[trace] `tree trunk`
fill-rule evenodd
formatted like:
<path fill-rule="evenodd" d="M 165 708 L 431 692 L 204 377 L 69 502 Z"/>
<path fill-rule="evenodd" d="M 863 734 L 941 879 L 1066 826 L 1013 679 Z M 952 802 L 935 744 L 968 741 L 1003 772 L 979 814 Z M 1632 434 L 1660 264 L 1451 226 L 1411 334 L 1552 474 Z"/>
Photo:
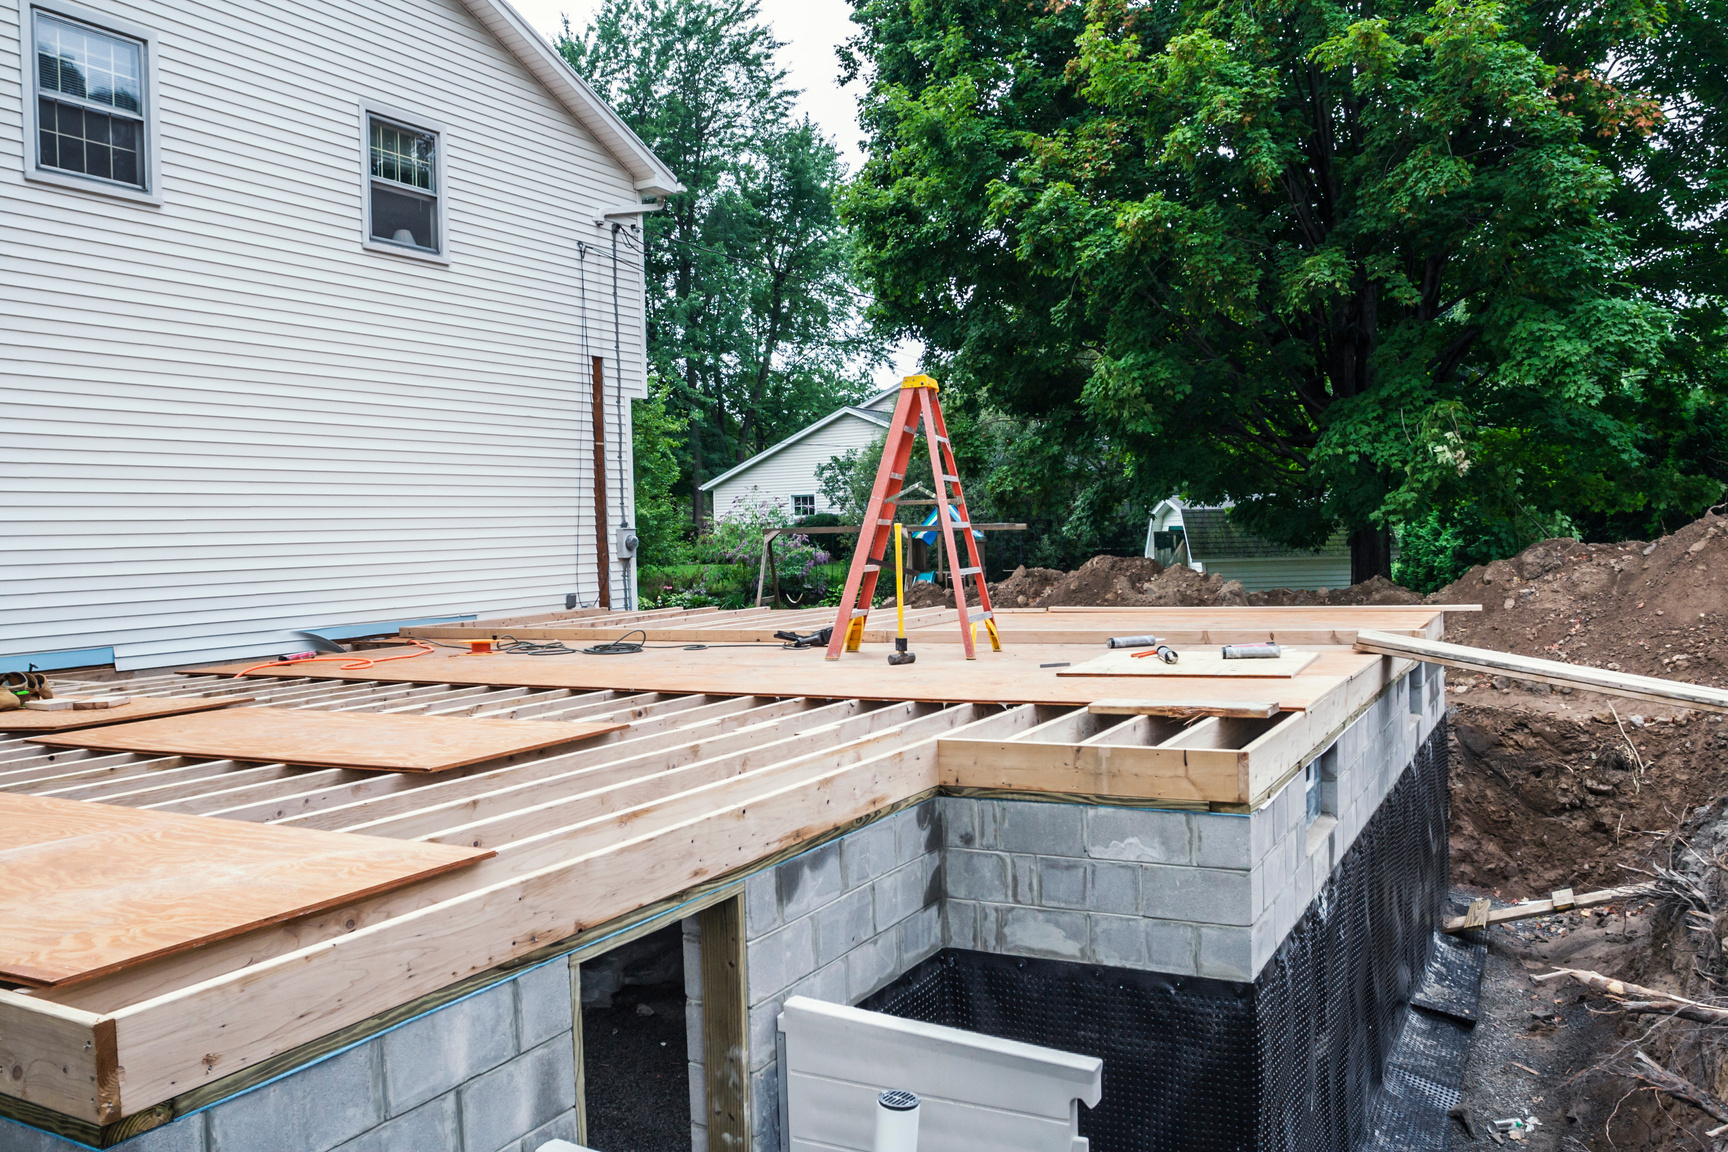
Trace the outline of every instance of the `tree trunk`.
<path fill-rule="evenodd" d="M 1364 526 L 1356 530 L 1349 538 L 1351 561 L 1351 583 L 1360 583 L 1378 575 L 1391 579 L 1391 534 L 1389 530 Z"/>

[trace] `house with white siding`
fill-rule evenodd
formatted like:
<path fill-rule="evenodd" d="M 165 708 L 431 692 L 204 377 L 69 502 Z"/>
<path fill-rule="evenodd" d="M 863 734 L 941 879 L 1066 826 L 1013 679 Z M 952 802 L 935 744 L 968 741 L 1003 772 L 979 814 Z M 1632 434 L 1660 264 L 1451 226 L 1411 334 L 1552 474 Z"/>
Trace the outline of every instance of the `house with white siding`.
<path fill-rule="evenodd" d="M 1229 517 L 1231 504 L 1207 506 L 1189 504 L 1176 496 L 1160 502 L 1150 514 L 1144 554 L 1167 566 L 1185 564 L 1197 571 L 1241 582 L 1246 591 L 1263 591 L 1276 588 L 1305 589 L 1346 588 L 1352 583 L 1348 537 L 1336 532 L 1321 549 L 1300 551 L 1253 535 L 1239 528 Z"/>
<path fill-rule="evenodd" d="M 633 597 L 630 399 L 646 395 L 641 214 L 681 187 L 674 175 L 503 0 L 301 0 L 268 6 L 193 0 L 23 0 L 0 9 L 0 615 L 0 668 L 113 663 L 123 669 L 296 650 L 295 630 L 360 631 L 389 623 L 581 605 L 629 606 Z"/>
<path fill-rule="evenodd" d="M 778 503 L 796 517 L 837 511 L 823 495 L 816 469 L 851 450 L 867 447 L 886 432 L 901 388 L 898 383 L 865 400 L 861 405 L 842 407 L 703 484 L 702 490 L 711 494 L 713 514 L 718 517 L 755 501 Z"/>

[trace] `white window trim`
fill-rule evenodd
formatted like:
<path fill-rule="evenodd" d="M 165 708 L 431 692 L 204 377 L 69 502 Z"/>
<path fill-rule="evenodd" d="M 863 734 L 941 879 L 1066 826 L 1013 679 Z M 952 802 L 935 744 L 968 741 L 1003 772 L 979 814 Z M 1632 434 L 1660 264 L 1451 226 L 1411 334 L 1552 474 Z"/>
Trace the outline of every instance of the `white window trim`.
<path fill-rule="evenodd" d="M 361 196 L 359 226 L 361 246 L 366 251 L 439 265 L 450 265 L 451 236 L 449 232 L 447 204 L 449 193 L 446 171 L 447 131 L 438 119 L 376 101 L 363 99 L 359 102 L 358 139 L 360 144 L 358 171 Z M 370 119 L 374 117 L 395 123 L 401 126 L 435 134 L 436 227 L 441 249 L 436 253 L 373 239 L 371 230 Z"/>
<path fill-rule="evenodd" d="M 23 111 L 22 169 L 26 181 L 111 199 L 158 207 L 164 204 L 160 189 L 162 163 L 157 75 L 157 33 L 149 29 L 78 4 L 51 0 L 19 0 L 21 102 Z M 63 18 L 102 31 L 138 41 L 142 46 L 144 102 L 144 155 L 142 160 L 145 184 L 142 189 L 70 173 L 40 168 L 36 97 L 35 12 Z"/>

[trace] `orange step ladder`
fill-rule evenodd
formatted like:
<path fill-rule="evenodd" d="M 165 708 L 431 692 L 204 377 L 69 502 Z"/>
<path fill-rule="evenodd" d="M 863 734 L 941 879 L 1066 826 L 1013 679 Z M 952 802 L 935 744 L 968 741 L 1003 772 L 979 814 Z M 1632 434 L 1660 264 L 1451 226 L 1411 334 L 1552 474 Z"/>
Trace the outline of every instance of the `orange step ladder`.
<path fill-rule="evenodd" d="M 985 627 L 994 651 L 1002 648 L 949 436 L 937 397 L 938 383 L 926 374 L 904 378 L 888 432 L 881 461 L 826 654 L 827 659 L 837 659 L 843 651 L 858 651 L 889 541 L 896 528 L 896 511 L 915 437 L 922 427 L 937 482 L 937 518 L 951 571 L 965 657 L 975 659 L 974 619 L 968 609 L 966 578 L 976 580 L 978 619 Z M 957 527 L 966 543 L 967 564 L 959 563 L 955 537 Z"/>

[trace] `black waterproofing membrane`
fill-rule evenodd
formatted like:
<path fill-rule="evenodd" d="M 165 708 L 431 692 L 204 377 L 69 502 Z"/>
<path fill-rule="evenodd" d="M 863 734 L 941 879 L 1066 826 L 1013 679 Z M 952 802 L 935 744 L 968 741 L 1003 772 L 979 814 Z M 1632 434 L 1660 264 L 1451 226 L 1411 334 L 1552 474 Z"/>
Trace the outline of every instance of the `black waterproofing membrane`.
<path fill-rule="evenodd" d="M 1389 1080 L 1429 1117 L 1439 1065 L 1454 1065 L 1461 1076 L 1467 1022 L 1439 1013 L 1405 1011 L 1413 994 L 1424 988 L 1433 931 L 1442 913 L 1447 883 L 1447 736 L 1444 722 L 1429 737 L 1285 941 L 1252 984 L 944 949 L 859 1005 L 863 1008 L 1103 1058 L 1103 1092 L 1098 1108 L 1081 1110 L 1080 1129 L 1094 1152 L 1349 1152 L 1398 1127 L 1397 1113 L 1377 1109 Z M 1408 1018 L 1423 1020 L 1410 1052 L 1391 1059 Z"/>

